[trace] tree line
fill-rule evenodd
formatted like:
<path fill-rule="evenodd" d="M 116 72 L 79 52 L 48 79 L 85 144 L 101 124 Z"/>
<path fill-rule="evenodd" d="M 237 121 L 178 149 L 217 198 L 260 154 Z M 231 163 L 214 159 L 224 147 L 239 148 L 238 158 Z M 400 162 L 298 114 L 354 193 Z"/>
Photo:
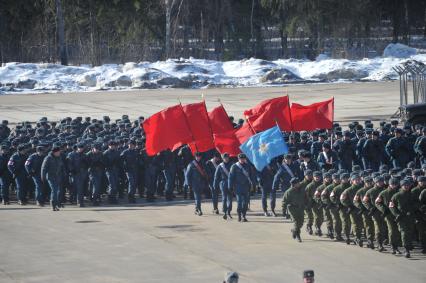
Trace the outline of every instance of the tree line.
<path fill-rule="evenodd" d="M 18 61 L 25 62 L 57 62 L 78 64 L 87 63 L 95 65 L 114 62 L 153 60 L 193 56 L 199 58 L 226 60 L 254 57 L 271 59 L 292 57 L 313 58 L 320 53 L 327 52 L 336 57 L 350 57 L 354 50 L 364 50 L 359 56 L 366 56 L 366 51 L 382 49 L 385 43 L 393 42 L 412 43 L 418 36 L 426 38 L 426 0 L 362 0 L 352 1 L 330 0 L 58 0 L 0 0 L 0 62 Z"/>

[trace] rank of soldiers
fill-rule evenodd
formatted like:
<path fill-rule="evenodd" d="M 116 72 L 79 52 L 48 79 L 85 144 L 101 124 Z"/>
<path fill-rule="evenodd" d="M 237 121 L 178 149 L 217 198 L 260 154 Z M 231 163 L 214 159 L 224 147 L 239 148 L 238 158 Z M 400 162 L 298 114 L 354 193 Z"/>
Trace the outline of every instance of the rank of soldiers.
<path fill-rule="evenodd" d="M 128 203 L 137 203 L 137 196 L 151 202 L 160 196 L 171 202 L 178 193 L 195 200 L 195 214 L 202 216 L 202 196 L 211 199 L 214 214 L 221 214 L 224 220 L 232 219 L 232 201 L 236 198 L 238 222 L 248 222 L 247 215 L 251 196 L 260 192 L 264 216 L 278 216 L 276 209 L 277 193 L 283 192 L 282 215 L 293 222 L 292 237 L 301 243 L 301 229 L 306 220 L 306 232 L 311 235 L 325 236 L 336 241 L 368 247 L 382 252 L 389 248 L 393 254 L 400 254 L 400 247 L 404 248 L 405 256 L 409 258 L 414 241 L 418 241 L 424 254 L 426 249 L 426 127 L 398 126 L 398 121 L 384 122 L 375 130 L 370 120 L 362 125 L 356 122 L 350 124 L 346 132 L 337 124 L 330 130 L 321 130 L 310 132 L 283 133 L 289 149 L 289 154 L 276 158 L 259 173 L 243 153 L 235 157 L 225 153 L 220 154 L 215 150 L 193 154 L 186 144 L 174 152 L 168 150 L 149 157 L 144 150 L 144 133 L 140 127 L 143 117 L 131 122 L 127 115 L 113 122 L 106 116 L 101 120 L 80 117 L 63 119 L 58 123 L 48 121 L 45 117 L 35 124 L 24 122 L 11 128 L 6 120 L 0 124 L 0 194 L 3 205 L 9 205 L 13 195 L 19 205 L 24 205 L 33 199 L 39 207 L 49 202 L 53 211 L 58 211 L 67 202 L 84 207 L 86 201 L 97 207 L 106 199 L 109 204 L 117 204 L 126 196 Z M 240 120 L 234 127 L 241 127 L 244 121 Z M 219 199 L 222 203 L 219 212 Z"/>

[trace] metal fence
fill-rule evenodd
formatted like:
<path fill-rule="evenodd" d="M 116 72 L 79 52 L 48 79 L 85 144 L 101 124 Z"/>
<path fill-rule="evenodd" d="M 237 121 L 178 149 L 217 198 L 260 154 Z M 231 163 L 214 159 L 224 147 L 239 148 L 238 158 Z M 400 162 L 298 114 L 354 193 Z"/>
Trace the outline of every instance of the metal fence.
<path fill-rule="evenodd" d="M 402 106 L 411 103 L 411 99 L 409 99 L 409 91 L 410 93 L 409 83 L 413 84 L 412 85 L 412 103 L 416 104 L 419 103 L 426 103 L 426 66 L 424 63 L 414 60 L 410 60 L 401 65 L 393 68 L 399 75 L 400 89 L 400 105 Z"/>

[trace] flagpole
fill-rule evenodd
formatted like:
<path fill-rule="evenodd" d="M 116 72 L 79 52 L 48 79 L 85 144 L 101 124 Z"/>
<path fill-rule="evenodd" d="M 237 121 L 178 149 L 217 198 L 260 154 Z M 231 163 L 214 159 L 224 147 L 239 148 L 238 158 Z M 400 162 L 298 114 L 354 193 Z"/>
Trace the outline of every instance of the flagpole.
<path fill-rule="evenodd" d="M 332 121 L 331 136 L 331 149 L 333 149 L 333 144 L 334 128 L 334 95 L 333 97 L 332 104 L 333 112 Z"/>
<path fill-rule="evenodd" d="M 250 117 L 246 116 L 245 116 L 247 124 L 248 122 L 249 127 L 253 134 L 257 134 L 257 133 L 252 126 L 248 118 Z"/>
<path fill-rule="evenodd" d="M 183 109 L 183 108 L 180 98 L 178 98 L 179 103 L 181 107 L 181 109 L 184 115 L 186 124 L 188 128 L 190 133 L 191 133 L 191 137 L 196 150 L 198 153 L 198 148 L 196 142 L 195 143 L 195 138 L 192 131 L 187 117 L 184 110 Z"/>
<path fill-rule="evenodd" d="M 202 96 L 201 96 L 204 103 L 205 114 L 206 114 L 209 127 L 211 136 L 211 138 L 214 146 L 214 136 L 213 131 L 208 113 L 206 106 L 204 95 L 203 93 Z"/>
<path fill-rule="evenodd" d="M 290 99 L 288 95 L 288 93 L 287 91 L 288 103 L 289 112 L 290 116 L 289 114 L 291 126 L 291 132 L 293 132 L 293 123 L 292 116 L 291 112 Z"/>

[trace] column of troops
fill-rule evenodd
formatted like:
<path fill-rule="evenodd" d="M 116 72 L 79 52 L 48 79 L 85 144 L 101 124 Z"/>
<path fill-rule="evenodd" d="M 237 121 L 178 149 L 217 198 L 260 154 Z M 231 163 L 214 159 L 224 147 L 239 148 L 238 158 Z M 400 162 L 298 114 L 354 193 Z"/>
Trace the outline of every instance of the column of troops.
<path fill-rule="evenodd" d="M 112 121 L 106 116 L 99 120 L 88 117 L 65 118 L 58 122 L 49 121 L 45 116 L 36 123 L 23 122 L 11 127 L 5 119 L 0 125 L 0 195 L 3 205 L 9 205 L 12 198 L 21 206 L 33 199 L 39 207 L 49 202 L 55 212 L 67 202 L 83 207 L 88 202 L 97 207 L 102 203 L 117 204 L 125 198 L 130 203 L 136 203 L 140 197 L 151 203 L 162 196 L 168 201 L 173 201 L 178 194 L 195 200 L 195 214 L 202 215 L 202 196 L 212 200 L 213 214 L 220 214 L 218 200 L 222 200 L 221 210 L 224 220 L 232 219 L 232 201 L 236 197 L 238 221 L 248 222 L 246 215 L 252 195 L 261 194 L 261 202 L 265 217 L 276 216 L 276 193 L 284 192 L 282 203 L 282 215 L 293 220 L 292 236 L 301 242 L 301 228 L 306 218 L 306 232 L 320 236 L 324 235 L 332 239 L 363 246 L 365 241 L 369 248 L 384 251 L 388 244 L 394 254 L 399 253 L 399 247 L 404 247 L 406 257 L 410 256 L 414 240 L 418 240 L 424 254 L 426 250 L 425 224 L 426 220 L 426 127 L 405 125 L 401 127 L 397 121 L 382 122 L 376 128 L 370 121 L 350 123 L 344 132 L 338 123 L 334 124 L 333 129 L 308 132 L 283 133 L 289 148 L 289 154 L 274 159 L 262 172 L 257 172 L 244 154 L 234 157 L 214 151 L 193 154 L 187 145 L 175 151 L 165 151 L 149 157 L 144 150 L 145 136 L 140 124 L 145 120 L 142 116 L 132 122 L 126 114 L 120 119 Z M 240 127 L 245 122 L 240 119 L 233 127 Z"/>

